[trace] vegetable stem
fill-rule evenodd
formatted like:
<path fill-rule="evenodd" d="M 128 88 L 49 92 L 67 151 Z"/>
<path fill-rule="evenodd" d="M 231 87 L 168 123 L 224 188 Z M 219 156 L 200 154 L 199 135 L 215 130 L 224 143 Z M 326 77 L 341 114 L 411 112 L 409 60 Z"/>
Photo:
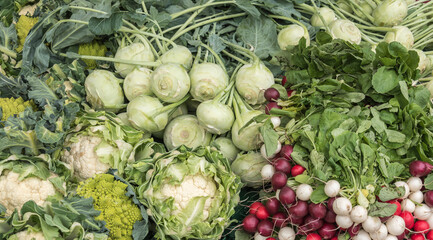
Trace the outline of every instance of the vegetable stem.
<path fill-rule="evenodd" d="M 179 17 L 190 12 L 192 12 L 202 8 L 205 8 L 211 6 L 221 5 L 232 4 L 236 2 L 234 1 L 225 1 L 213 3 L 213 1 L 209 1 L 212 3 L 206 3 L 202 5 L 200 5 L 186 9 L 182 11 L 175 13 L 171 14 L 171 18 L 174 19 Z"/>
<path fill-rule="evenodd" d="M 225 50 L 222 50 L 222 54 L 223 53 L 235 60 L 239 62 L 240 63 L 244 64 L 244 65 L 249 63 L 244 60 L 240 58 L 239 58 L 236 56 L 230 53 Z"/>
<path fill-rule="evenodd" d="M 93 60 L 104 61 L 117 63 L 121 63 L 135 65 L 141 66 L 156 67 L 160 65 L 161 63 L 156 62 L 140 61 L 130 60 L 122 59 L 118 59 L 114 58 L 97 56 L 85 55 L 73 54 L 73 57 L 67 55 L 69 54 L 61 53 L 60 54 L 61 56 L 69 58 L 77 58 Z"/>
<path fill-rule="evenodd" d="M 1 45 L 0 46 L 0 52 L 1 52 L 9 56 L 10 57 L 15 58 L 13 59 L 17 58 L 17 54 L 16 52 L 5 47 Z"/>

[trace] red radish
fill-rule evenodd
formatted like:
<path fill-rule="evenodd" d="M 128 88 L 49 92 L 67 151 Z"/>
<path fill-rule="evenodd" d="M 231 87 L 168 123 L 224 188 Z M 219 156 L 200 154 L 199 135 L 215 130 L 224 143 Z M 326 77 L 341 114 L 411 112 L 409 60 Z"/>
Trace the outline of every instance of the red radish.
<path fill-rule="evenodd" d="M 424 240 L 425 239 L 423 235 L 424 234 L 417 233 L 416 234 L 412 234 L 411 236 L 411 240 Z"/>
<path fill-rule="evenodd" d="M 298 201 L 296 204 L 292 205 L 289 209 L 289 213 L 297 217 L 306 217 L 304 216 L 308 215 L 308 204 L 304 201 Z"/>
<path fill-rule="evenodd" d="M 400 215 L 401 213 L 401 205 L 398 201 L 394 200 L 390 201 L 388 201 L 388 203 L 393 204 L 397 206 L 397 208 L 394 214 L 392 215 Z"/>
<path fill-rule="evenodd" d="M 286 85 L 287 81 L 287 80 L 286 76 L 283 76 L 282 79 L 281 85 L 284 86 Z"/>
<path fill-rule="evenodd" d="M 348 228 L 348 232 L 349 234 L 352 238 L 357 235 L 358 235 L 359 232 L 361 228 L 361 224 L 355 224 L 357 225 L 352 225 L 352 226 Z"/>
<path fill-rule="evenodd" d="M 304 220 L 304 224 L 303 227 L 308 231 L 315 231 L 321 228 L 323 225 L 324 224 L 322 219 L 315 218 L 311 216 L 306 216 Z"/>
<path fill-rule="evenodd" d="M 325 222 L 330 223 L 335 223 L 336 221 L 336 215 L 332 210 L 328 210 L 324 219 Z"/>
<path fill-rule="evenodd" d="M 309 240 L 321 240 L 321 238 L 319 234 L 315 233 L 312 233 L 308 234 L 306 239 Z"/>
<path fill-rule="evenodd" d="M 296 196 L 295 191 L 290 188 L 291 187 L 285 186 L 281 189 L 281 190 L 279 194 L 279 198 L 282 204 L 285 205 L 289 205 L 293 204 L 296 200 Z"/>
<path fill-rule="evenodd" d="M 327 202 L 327 204 L 328 210 L 333 211 L 333 204 L 336 199 L 336 197 L 332 197 L 334 198 L 330 198 Z"/>
<path fill-rule="evenodd" d="M 270 102 L 273 101 L 277 101 L 275 100 L 279 99 L 280 95 L 278 91 L 274 88 L 269 88 L 265 90 L 264 95 L 265 99 Z"/>
<path fill-rule="evenodd" d="M 338 240 L 338 237 L 336 236 L 332 238 L 330 239 L 332 240 Z"/>
<path fill-rule="evenodd" d="M 277 240 L 275 239 L 276 238 L 270 237 L 265 240 Z"/>
<path fill-rule="evenodd" d="M 406 233 L 404 233 L 398 236 L 397 237 L 398 240 L 402 240 L 407 239 L 409 238 L 406 238 Z"/>
<path fill-rule="evenodd" d="M 433 191 L 431 190 L 429 191 L 427 191 L 424 195 L 424 201 L 429 207 L 433 207 Z"/>
<path fill-rule="evenodd" d="M 277 172 L 276 171 L 272 177 L 271 182 L 272 185 L 274 190 L 283 188 L 287 183 L 287 175 L 285 173 L 278 171 Z"/>
<path fill-rule="evenodd" d="M 275 108 L 279 109 L 283 108 L 280 106 L 275 102 L 268 102 L 270 103 L 266 104 L 265 108 L 265 112 L 266 114 L 270 114 L 271 109 Z"/>
<path fill-rule="evenodd" d="M 247 232 L 251 233 L 255 233 L 257 229 L 257 224 L 258 226 L 259 221 L 255 215 L 249 214 L 251 215 L 247 215 L 243 220 L 243 229 Z"/>
<path fill-rule="evenodd" d="M 291 175 L 294 177 L 295 177 L 301 174 L 305 171 L 305 168 L 300 165 L 296 165 L 292 167 L 291 171 Z"/>
<path fill-rule="evenodd" d="M 279 212 L 275 214 L 274 215 L 272 218 L 272 222 L 273 220 L 274 225 L 280 228 L 286 226 L 288 223 L 288 219 L 286 215 L 287 214 L 281 213 L 283 212 Z"/>
<path fill-rule="evenodd" d="M 429 240 L 433 240 L 433 230 L 432 230 L 428 232 L 426 236 L 427 239 Z"/>
<path fill-rule="evenodd" d="M 309 213 L 312 217 L 321 219 L 325 217 L 327 212 L 325 205 L 321 204 L 310 203 L 309 206 Z"/>
<path fill-rule="evenodd" d="M 322 227 L 318 230 L 319 235 L 324 239 L 331 239 L 336 235 L 337 231 L 337 227 L 333 224 L 328 223 L 324 223 Z"/>
<path fill-rule="evenodd" d="M 417 221 L 416 221 L 413 228 L 415 232 L 424 233 L 426 233 L 429 229 L 430 231 L 430 227 L 427 221 L 423 220 L 419 220 Z"/>
<path fill-rule="evenodd" d="M 412 228 L 414 225 L 414 219 L 413 215 L 409 212 L 407 211 L 403 211 L 400 215 L 400 217 L 402 217 L 405 223 L 405 227 L 408 229 L 412 229 Z"/>
<path fill-rule="evenodd" d="M 432 171 L 433 167 L 433 165 L 429 164 L 429 163 L 417 160 L 410 163 L 409 168 L 409 170 L 412 176 L 417 177 L 422 177 L 426 176 Z"/>
<path fill-rule="evenodd" d="M 274 166 L 276 171 L 280 171 L 286 174 L 290 174 L 291 169 L 291 165 L 289 161 L 282 157 L 281 158 L 277 158 L 273 163 Z"/>
<path fill-rule="evenodd" d="M 292 96 L 294 94 L 294 90 L 287 89 L 287 91 L 288 97 Z"/>
<path fill-rule="evenodd" d="M 304 223 L 304 217 L 298 217 L 292 214 L 288 217 L 290 223 L 294 225 L 300 226 L 301 225 Z"/>
<path fill-rule="evenodd" d="M 272 235 L 273 229 L 273 224 L 268 220 L 263 220 L 259 222 L 257 226 L 257 232 L 261 235 L 266 237 Z"/>
<path fill-rule="evenodd" d="M 293 151 L 293 146 L 291 145 L 285 145 L 281 147 L 280 155 L 288 160 L 292 160 L 291 155 Z"/>
<path fill-rule="evenodd" d="M 266 207 L 263 206 L 258 208 L 256 213 L 256 217 L 261 220 L 267 219 L 269 216 L 269 214 L 266 208 Z"/>
<path fill-rule="evenodd" d="M 273 215 L 277 213 L 279 209 L 280 205 L 280 201 L 276 198 L 275 197 L 267 200 L 266 204 L 266 208 L 269 214 Z"/>
<path fill-rule="evenodd" d="M 250 207 L 249 213 L 252 214 L 256 214 L 257 210 L 259 207 L 263 207 L 264 205 L 260 202 L 255 202 L 251 204 Z"/>

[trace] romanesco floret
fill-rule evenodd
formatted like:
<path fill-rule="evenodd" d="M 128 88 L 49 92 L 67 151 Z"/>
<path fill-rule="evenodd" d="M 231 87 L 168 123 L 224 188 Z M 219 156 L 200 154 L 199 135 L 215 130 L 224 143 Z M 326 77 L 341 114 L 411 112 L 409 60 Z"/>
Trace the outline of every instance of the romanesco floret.
<path fill-rule="evenodd" d="M 94 219 L 98 220 L 105 221 L 107 229 L 109 229 L 109 239 L 113 240 L 116 239 L 128 240 L 132 238 L 133 225 L 138 221 L 142 220 L 142 216 L 139 207 L 133 203 L 132 199 L 125 195 L 127 186 L 125 183 L 115 180 L 114 176 L 110 174 L 97 174 L 94 178 L 90 178 L 85 181 L 80 183 L 77 189 L 78 196 L 79 195 L 86 198 L 92 197 L 94 201 L 93 205 L 96 210 L 101 211 L 101 214 Z"/>
<path fill-rule="evenodd" d="M 24 47 L 25 40 L 31 29 L 38 21 L 38 18 L 29 17 L 25 15 L 21 15 L 16 24 L 17 34 L 19 42 L 19 44 L 16 50 L 18 51 L 16 52 L 21 52 L 23 49 L 23 45 Z"/>
<path fill-rule="evenodd" d="M 96 41 L 92 41 L 94 42 L 79 45 L 78 54 L 82 55 L 99 56 L 105 56 L 106 51 L 107 53 L 107 48 L 102 44 Z M 98 66 L 97 65 L 95 60 L 87 59 L 83 59 L 87 66 L 87 69 L 94 69 Z"/>
<path fill-rule="evenodd" d="M 2 121 L 6 121 L 9 117 L 20 113 L 24 111 L 27 107 L 32 107 L 30 108 L 36 109 L 36 107 L 33 101 L 24 101 L 21 97 L 16 99 L 14 98 L 0 98 L 1 118 Z"/>

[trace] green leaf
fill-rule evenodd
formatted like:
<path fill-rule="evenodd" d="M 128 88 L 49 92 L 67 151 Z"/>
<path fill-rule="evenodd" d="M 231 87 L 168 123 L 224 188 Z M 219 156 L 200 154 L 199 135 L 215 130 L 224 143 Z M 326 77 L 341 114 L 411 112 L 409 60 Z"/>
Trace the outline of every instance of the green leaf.
<path fill-rule="evenodd" d="M 373 86 L 374 89 L 379 93 L 386 93 L 392 90 L 396 87 L 398 86 L 401 77 L 392 69 L 388 69 L 387 67 L 382 67 L 377 70 L 377 71 L 373 76 L 372 82 Z"/>
<path fill-rule="evenodd" d="M 250 0 L 235 0 L 235 4 L 241 9 L 246 12 L 250 15 L 255 18 L 259 18 L 261 14 L 260 13 L 254 5 L 253 6 Z"/>
<path fill-rule="evenodd" d="M 47 84 L 37 77 L 32 75 L 32 76 L 27 77 L 27 80 L 31 88 L 31 90 L 28 95 L 37 102 L 41 103 L 45 103 L 47 101 L 51 101 L 56 100 L 59 98 L 58 97 L 53 90 L 49 88 Z"/>
<path fill-rule="evenodd" d="M 325 194 L 324 187 L 325 187 L 324 185 L 320 185 L 314 190 L 310 197 L 310 200 L 314 203 L 316 204 L 324 202 L 329 197 Z"/>
<path fill-rule="evenodd" d="M 92 17 L 89 21 L 89 28 L 92 33 L 96 35 L 110 35 L 114 33 L 118 30 L 119 30 L 123 23 L 122 21 L 123 19 L 123 13 L 114 13 L 108 18 L 98 18 Z"/>
<path fill-rule="evenodd" d="M 424 180 L 424 185 L 427 190 L 433 190 L 433 173 L 429 174 Z"/>
<path fill-rule="evenodd" d="M 60 141 L 63 138 L 64 134 L 63 132 L 57 133 L 52 132 L 49 130 L 44 126 L 45 122 L 44 121 L 40 121 L 36 124 L 35 128 L 35 132 L 38 139 L 40 141 L 43 143 L 56 143 Z"/>
<path fill-rule="evenodd" d="M 404 143 L 406 139 L 406 136 L 402 133 L 394 130 L 390 130 L 386 129 L 385 132 L 387 136 L 389 142 L 398 143 Z"/>
<path fill-rule="evenodd" d="M 273 128 L 272 122 L 269 120 L 267 120 L 264 125 L 260 127 L 260 132 L 262 137 L 264 141 L 266 151 L 266 155 L 269 156 L 273 155 L 276 151 L 278 146 L 278 140 L 279 136 L 278 134 Z"/>
<path fill-rule="evenodd" d="M 298 183 L 311 184 L 314 182 L 313 177 L 312 179 L 309 175 L 305 174 L 300 174 L 295 177 L 295 181 L 300 182 Z"/>
<path fill-rule="evenodd" d="M 380 200 L 385 202 L 386 201 L 393 200 L 404 196 L 405 192 L 405 191 L 404 187 L 393 188 L 389 187 L 384 187 L 380 189 L 379 193 L 378 197 L 379 195 Z"/>
<path fill-rule="evenodd" d="M 387 217 L 393 215 L 397 209 L 397 205 L 393 204 L 376 201 L 374 204 L 370 205 L 370 209 L 369 210 L 368 215 L 374 217 Z"/>

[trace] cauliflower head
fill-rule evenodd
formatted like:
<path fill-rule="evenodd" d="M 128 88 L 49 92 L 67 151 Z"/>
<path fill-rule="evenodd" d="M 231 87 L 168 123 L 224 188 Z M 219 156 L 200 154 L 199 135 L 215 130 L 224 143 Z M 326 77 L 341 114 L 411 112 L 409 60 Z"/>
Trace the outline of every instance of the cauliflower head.
<path fill-rule="evenodd" d="M 45 240 L 45 238 L 42 232 L 35 232 L 27 230 L 26 231 L 22 231 L 17 233 L 9 238 L 9 240 Z"/>
<path fill-rule="evenodd" d="M 99 174 L 92 178 L 88 179 L 85 181 L 80 183 L 77 189 L 77 194 L 83 197 L 88 198 L 92 197 L 94 201 L 93 204 L 95 209 L 102 213 L 94 219 L 104 221 L 106 221 L 106 226 L 110 230 L 109 239 L 132 240 L 132 235 L 134 224 L 143 219 L 140 209 L 132 200 L 129 196 L 126 195 L 128 185 L 120 181 L 116 180 L 114 176 L 110 174 Z"/>

